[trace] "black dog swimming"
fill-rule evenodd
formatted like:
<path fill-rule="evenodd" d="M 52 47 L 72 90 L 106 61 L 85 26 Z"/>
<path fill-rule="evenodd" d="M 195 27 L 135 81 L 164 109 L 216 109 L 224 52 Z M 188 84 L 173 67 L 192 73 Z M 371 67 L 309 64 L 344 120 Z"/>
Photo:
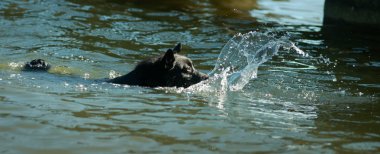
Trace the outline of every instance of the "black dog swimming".
<path fill-rule="evenodd" d="M 141 86 L 150 87 L 184 87 L 186 88 L 203 80 L 208 79 L 208 75 L 200 72 L 195 69 L 191 60 L 184 56 L 178 54 L 181 50 L 181 45 L 180 43 L 172 49 L 168 49 L 165 54 L 155 57 L 144 60 L 137 64 L 134 70 L 127 74 L 107 81 L 111 83 Z M 45 71 L 50 70 L 51 66 L 41 59 L 35 59 L 30 62 L 25 64 L 23 68 L 24 71 Z"/>
<path fill-rule="evenodd" d="M 41 59 L 36 59 L 29 62 L 24 65 L 22 70 L 25 71 L 48 71 L 51 67 L 50 65 L 43 60 Z"/>

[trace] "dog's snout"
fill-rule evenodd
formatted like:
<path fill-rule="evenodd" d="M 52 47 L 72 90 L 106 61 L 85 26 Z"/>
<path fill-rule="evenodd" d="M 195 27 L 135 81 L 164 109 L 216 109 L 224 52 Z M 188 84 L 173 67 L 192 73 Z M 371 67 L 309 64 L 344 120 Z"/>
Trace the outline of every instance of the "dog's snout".
<path fill-rule="evenodd" d="M 200 80 L 201 81 L 206 80 L 210 77 L 208 75 L 201 72 L 197 72 L 197 75 Z"/>
<path fill-rule="evenodd" d="M 206 74 L 202 74 L 201 78 L 202 80 L 206 80 L 210 77 Z"/>

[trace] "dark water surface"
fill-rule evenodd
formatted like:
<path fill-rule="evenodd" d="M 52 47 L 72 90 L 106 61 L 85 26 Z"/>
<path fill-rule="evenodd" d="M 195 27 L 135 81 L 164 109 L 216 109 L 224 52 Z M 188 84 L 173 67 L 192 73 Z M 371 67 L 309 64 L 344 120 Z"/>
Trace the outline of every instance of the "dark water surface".
<path fill-rule="evenodd" d="M 275 153 L 279 152 L 290 153 L 367 153 L 380 152 L 380 40 L 377 33 L 363 32 L 359 30 L 323 25 L 323 0 L 283 0 L 243 0 L 239 1 L 227 0 L 187 0 L 181 1 L 125 0 L 1 0 L 0 8 L 0 153 L 133 153 L 247 153 L 262 152 Z M 259 67 L 256 78 L 250 81 L 242 90 L 218 92 L 202 92 L 160 88 L 156 89 L 115 85 L 92 80 L 111 77 L 129 72 L 142 59 L 162 53 L 179 42 L 183 43 L 183 53 L 192 59 L 197 69 L 206 73 L 212 70 L 223 47 L 235 34 L 251 32 L 289 34 L 292 41 L 310 56 L 305 57 L 293 52 L 280 52 L 270 60 Z M 20 65 L 34 58 L 42 58 L 57 67 L 47 73 L 21 72 Z"/>

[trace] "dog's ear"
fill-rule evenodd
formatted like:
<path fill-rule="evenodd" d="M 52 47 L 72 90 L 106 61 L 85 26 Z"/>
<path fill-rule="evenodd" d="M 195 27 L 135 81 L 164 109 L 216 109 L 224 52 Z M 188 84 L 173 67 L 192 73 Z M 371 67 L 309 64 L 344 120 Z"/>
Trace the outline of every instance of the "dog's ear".
<path fill-rule="evenodd" d="M 175 53 L 179 53 L 180 52 L 182 47 L 181 44 L 182 43 L 178 43 L 173 49 L 173 50 Z"/>
<path fill-rule="evenodd" d="M 169 69 L 173 68 L 175 59 L 174 55 L 174 51 L 172 49 L 168 49 L 164 56 L 163 55 L 162 61 L 165 69 L 169 70 Z"/>

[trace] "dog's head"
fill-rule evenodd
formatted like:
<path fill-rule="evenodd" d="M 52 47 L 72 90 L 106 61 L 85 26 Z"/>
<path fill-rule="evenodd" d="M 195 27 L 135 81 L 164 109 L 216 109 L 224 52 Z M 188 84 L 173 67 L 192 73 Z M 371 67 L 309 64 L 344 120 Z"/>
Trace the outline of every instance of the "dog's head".
<path fill-rule="evenodd" d="M 25 64 L 23 68 L 23 71 L 47 71 L 52 67 L 49 64 L 42 59 L 35 59 Z"/>
<path fill-rule="evenodd" d="M 176 54 L 181 51 L 181 45 L 180 43 L 177 45 L 172 49 L 168 49 L 164 55 L 162 57 L 161 61 L 164 68 L 166 72 L 164 76 L 167 86 L 184 87 L 188 87 L 192 85 L 200 82 L 200 81 L 208 79 L 208 75 L 205 74 L 198 71 L 194 68 L 193 63 L 190 59 L 182 55 Z"/>

